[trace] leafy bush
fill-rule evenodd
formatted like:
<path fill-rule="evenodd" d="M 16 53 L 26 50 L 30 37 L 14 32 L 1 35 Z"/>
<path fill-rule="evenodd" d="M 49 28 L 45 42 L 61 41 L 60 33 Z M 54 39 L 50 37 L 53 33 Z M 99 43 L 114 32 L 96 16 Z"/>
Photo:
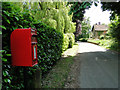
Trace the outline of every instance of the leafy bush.
<path fill-rule="evenodd" d="M 69 33 L 67 34 L 69 38 L 69 48 L 72 48 L 75 42 L 75 37 L 73 33 Z"/>
<path fill-rule="evenodd" d="M 40 23 L 34 26 L 33 23 L 34 19 L 27 11 L 21 12 L 19 8 L 18 9 L 14 7 L 13 3 L 4 3 L 6 2 L 2 3 L 3 10 L 2 11 L 2 16 L 3 22 L 1 28 L 2 26 L 2 34 L 3 32 L 2 38 L 3 40 L 2 45 L 3 43 L 2 52 L 2 69 L 3 73 L 2 77 L 3 81 L 2 83 L 3 89 L 19 89 L 24 88 L 24 67 L 15 67 L 11 66 L 11 59 L 10 42 L 10 36 L 13 30 L 17 29 L 18 28 L 27 28 L 31 27 L 33 28 L 37 28 L 38 32 L 37 31 L 38 35 L 38 56 L 39 64 L 33 67 L 25 67 L 26 69 L 26 73 L 27 77 L 25 77 L 27 81 L 27 83 L 26 87 L 32 87 L 33 83 L 34 84 L 33 80 L 36 69 L 41 68 L 42 72 L 45 74 L 53 65 L 56 61 L 60 58 L 62 50 L 63 37 L 61 33 L 52 28 L 47 26 L 42 23 Z"/>
<path fill-rule="evenodd" d="M 83 38 L 83 35 L 80 34 L 79 36 L 75 37 L 75 41 L 79 41 L 79 39 Z"/>
<path fill-rule="evenodd" d="M 87 42 L 88 39 L 86 38 L 82 38 L 78 40 L 82 42 Z"/>
<path fill-rule="evenodd" d="M 15 67 L 11 66 L 11 59 L 10 42 L 10 38 L 11 32 L 17 28 L 27 28 L 32 26 L 30 25 L 33 20 L 32 16 L 27 12 L 21 13 L 19 7 L 18 9 L 15 7 L 11 7 L 14 5 L 11 3 L 4 3 L 6 2 L 2 3 L 2 18 L 3 20 L 1 28 L 2 26 L 2 34 L 3 32 L 2 39 L 2 45 L 3 43 L 2 47 L 3 51 L 2 49 L 2 69 L 3 73 L 2 77 L 3 81 L 2 83 L 3 89 L 17 89 L 24 88 L 24 86 L 23 81 L 24 83 L 23 67 Z M 29 83 L 32 78 L 32 76 L 31 76 L 33 73 L 33 68 L 28 68 L 28 71 L 30 72 L 26 72 L 28 76 L 27 78 L 29 79 L 26 79 L 30 81 L 28 81 Z"/>
<path fill-rule="evenodd" d="M 69 38 L 67 34 L 63 34 L 63 43 L 62 50 L 64 51 L 68 48 L 69 42 Z"/>
<path fill-rule="evenodd" d="M 105 36 L 105 39 L 111 39 L 111 36 Z"/>
<path fill-rule="evenodd" d="M 110 49 L 120 52 L 119 44 L 115 39 L 111 39 L 109 42 L 109 44 L 108 44 Z"/>
<path fill-rule="evenodd" d="M 38 45 L 38 57 L 39 65 L 41 69 L 43 74 L 44 74 L 49 70 L 51 69 L 55 62 L 59 59 L 60 59 L 62 51 L 63 36 L 62 36 L 63 34 L 50 27 L 45 25 L 46 24 L 40 23 L 34 23 L 35 26 L 37 30 L 38 35 L 37 39 Z"/>
<path fill-rule="evenodd" d="M 100 38 L 100 40 L 104 39 L 104 35 L 101 35 Z"/>
<path fill-rule="evenodd" d="M 110 36 L 114 39 L 119 43 L 120 43 L 120 16 L 115 16 L 115 17 L 114 21 L 113 19 L 110 25 L 109 24 L 110 29 L 109 27 L 110 30 L 109 31 Z"/>

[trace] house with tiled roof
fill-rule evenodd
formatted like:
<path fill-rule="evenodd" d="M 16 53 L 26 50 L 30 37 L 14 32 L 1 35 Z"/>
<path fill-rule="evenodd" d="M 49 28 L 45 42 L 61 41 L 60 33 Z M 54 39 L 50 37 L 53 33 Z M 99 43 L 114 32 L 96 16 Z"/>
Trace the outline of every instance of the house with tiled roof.
<path fill-rule="evenodd" d="M 101 35 L 104 35 L 105 37 L 105 35 L 108 30 L 108 26 L 107 25 L 103 25 L 99 23 L 100 24 L 97 24 L 93 25 L 92 29 L 93 35 L 92 37 L 98 39 L 99 39 Z"/>

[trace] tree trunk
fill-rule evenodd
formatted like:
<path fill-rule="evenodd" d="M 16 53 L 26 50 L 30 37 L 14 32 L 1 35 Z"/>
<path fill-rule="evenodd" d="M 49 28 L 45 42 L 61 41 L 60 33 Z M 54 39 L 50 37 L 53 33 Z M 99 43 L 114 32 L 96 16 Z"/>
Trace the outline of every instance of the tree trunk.
<path fill-rule="evenodd" d="M 76 38 L 80 35 L 82 30 L 81 25 L 81 24 L 80 20 L 76 20 L 76 27 L 75 38 Z"/>

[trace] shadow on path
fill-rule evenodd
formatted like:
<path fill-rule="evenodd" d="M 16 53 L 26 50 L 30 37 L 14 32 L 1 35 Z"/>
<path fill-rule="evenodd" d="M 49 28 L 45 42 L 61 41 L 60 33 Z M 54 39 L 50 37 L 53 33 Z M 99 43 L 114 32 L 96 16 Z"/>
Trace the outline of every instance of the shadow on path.
<path fill-rule="evenodd" d="M 82 88 L 118 88 L 118 62 L 119 64 L 118 58 L 120 58 L 120 55 L 116 53 L 112 52 L 110 51 L 112 50 L 107 50 L 96 45 L 88 43 L 78 43 L 79 45 L 79 49 L 78 54 L 79 52 L 78 56 L 79 54 L 78 58 L 81 63 L 79 69 L 80 72 L 78 76 L 79 87 Z"/>

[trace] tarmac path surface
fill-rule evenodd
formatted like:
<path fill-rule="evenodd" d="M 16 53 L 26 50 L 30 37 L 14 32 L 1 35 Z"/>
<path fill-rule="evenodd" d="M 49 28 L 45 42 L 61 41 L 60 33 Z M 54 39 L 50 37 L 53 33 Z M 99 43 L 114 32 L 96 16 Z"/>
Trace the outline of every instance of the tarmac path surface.
<path fill-rule="evenodd" d="M 85 42 L 78 42 L 79 46 L 79 48 L 78 52 L 80 56 L 79 55 L 80 59 L 79 57 L 81 63 L 80 68 L 80 73 L 78 77 L 79 87 L 82 88 L 118 88 L 118 60 L 120 56 L 119 54 L 110 50 L 106 50 L 106 49 L 94 44 L 89 43 Z"/>

